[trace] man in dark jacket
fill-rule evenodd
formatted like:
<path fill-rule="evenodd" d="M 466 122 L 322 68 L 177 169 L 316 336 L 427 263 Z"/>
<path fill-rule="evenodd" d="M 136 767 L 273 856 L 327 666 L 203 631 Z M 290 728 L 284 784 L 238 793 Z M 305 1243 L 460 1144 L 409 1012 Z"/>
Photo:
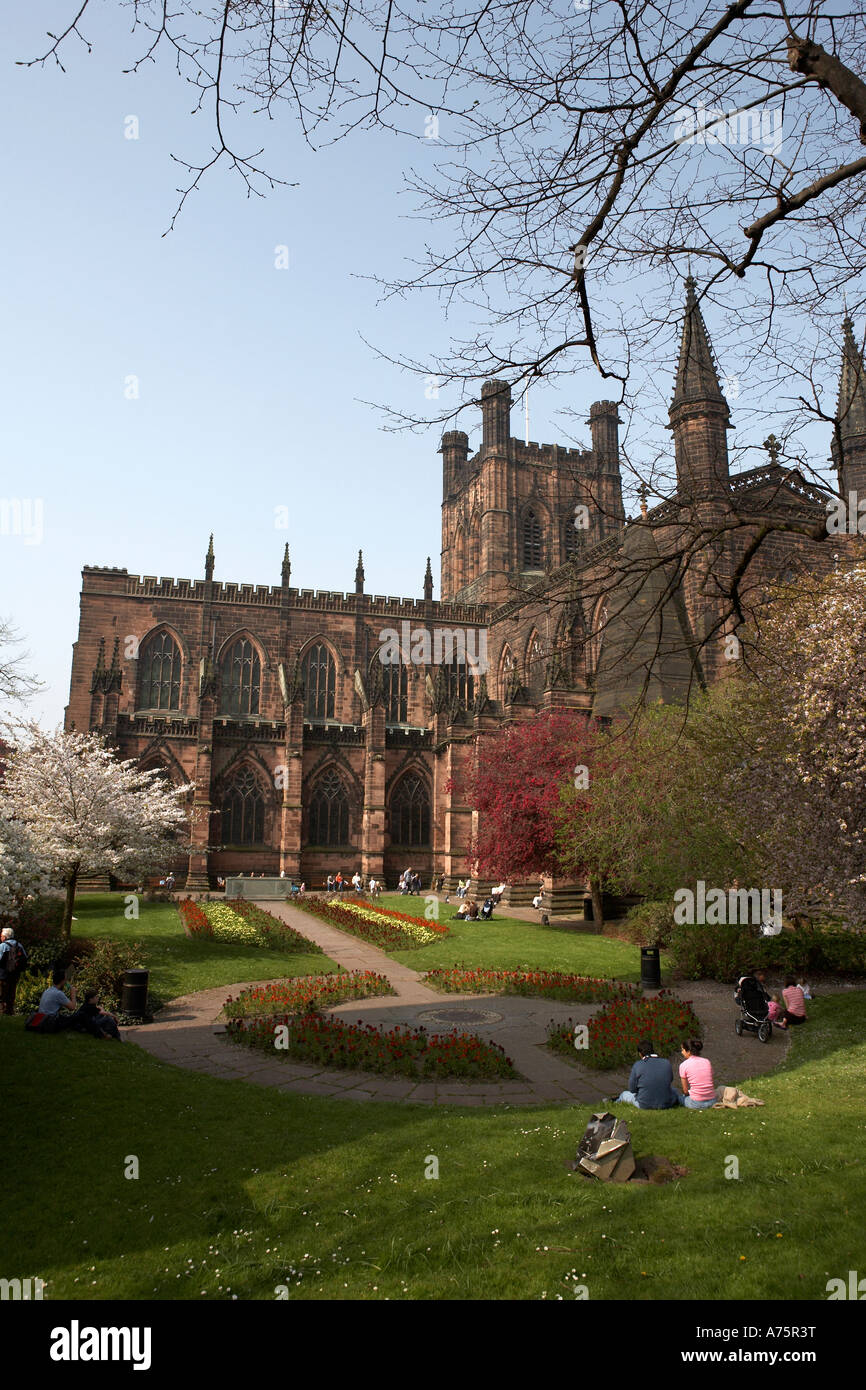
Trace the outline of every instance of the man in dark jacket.
<path fill-rule="evenodd" d="M 15 937 L 14 927 L 5 927 L 0 934 L 0 1014 L 10 1015 L 14 1014 L 17 983 L 27 963 L 27 953 Z"/>
<path fill-rule="evenodd" d="M 651 1039 L 642 1039 L 638 1046 L 640 1060 L 632 1066 L 627 1089 L 617 1097 L 616 1101 L 632 1104 L 638 1108 L 658 1110 L 678 1107 L 679 1100 L 673 1086 L 673 1074 L 670 1062 L 656 1054 Z"/>

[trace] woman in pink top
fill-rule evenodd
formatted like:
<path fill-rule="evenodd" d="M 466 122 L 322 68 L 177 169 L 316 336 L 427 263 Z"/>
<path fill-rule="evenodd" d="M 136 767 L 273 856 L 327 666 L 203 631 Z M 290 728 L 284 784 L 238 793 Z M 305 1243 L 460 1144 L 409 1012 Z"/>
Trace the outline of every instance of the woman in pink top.
<path fill-rule="evenodd" d="M 708 1109 L 716 1103 L 716 1096 L 711 1062 L 702 1056 L 703 1041 L 691 1038 L 688 1043 L 682 1044 L 681 1051 L 684 1061 L 680 1064 L 679 1071 L 683 1092 L 682 1104 L 688 1109 Z"/>
<path fill-rule="evenodd" d="M 805 1000 L 804 993 L 793 976 L 787 976 L 785 982 L 785 987 L 783 991 L 783 998 L 786 1006 L 780 1020 L 780 1026 L 799 1025 L 806 1021 Z"/>

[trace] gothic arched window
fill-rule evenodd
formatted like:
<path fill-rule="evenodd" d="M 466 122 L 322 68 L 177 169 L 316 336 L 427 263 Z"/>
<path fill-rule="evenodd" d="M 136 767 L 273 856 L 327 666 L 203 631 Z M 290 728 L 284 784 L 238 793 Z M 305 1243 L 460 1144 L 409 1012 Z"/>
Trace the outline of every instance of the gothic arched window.
<path fill-rule="evenodd" d="M 531 700 L 539 700 L 544 693 L 546 677 L 544 652 L 538 634 L 534 632 L 531 637 L 527 648 L 526 663 L 526 679 L 527 687 Z"/>
<path fill-rule="evenodd" d="M 345 785 L 337 772 L 332 768 L 317 782 L 310 804 L 308 842 L 315 846 L 342 846 L 347 844 L 349 837 L 349 803 Z"/>
<path fill-rule="evenodd" d="M 524 514 L 522 540 L 522 569 L 540 570 L 543 566 L 543 536 L 541 523 L 534 510 L 530 509 Z"/>
<path fill-rule="evenodd" d="M 252 770 L 247 767 L 238 771 L 223 791 L 221 803 L 221 842 L 227 845 L 245 845 L 260 844 L 264 842 L 264 797 L 259 783 Z"/>
<path fill-rule="evenodd" d="M 461 702 L 465 707 L 471 705 L 475 697 L 475 680 L 471 667 L 467 661 L 461 661 L 455 656 L 449 663 L 443 663 L 442 668 L 446 683 L 450 703 Z"/>
<path fill-rule="evenodd" d="M 390 806 L 391 844 L 409 847 L 430 847 L 430 798 L 424 782 L 418 776 L 406 775 L 400 781 L 392 796 Z"/>
<path fill-rule="evenodd" d="M 335 703 L 336 669 L 333 657 L 328 647 L 323 643 L 317 643 L 310 648 L 304 656 L 302 669 L 305 694 L 305 713 L 308 719 L 325 719 L 334 718 Z"/>
<path fill-rule="evenodd" d="M 403 661 L 387 663 L 383 665 L 383 692 L 386 723 L 406 723 L 408 719 L 408 681 L 407 668 Z"/>
<path fill-rule="evenodd" d="M 168 632 L 158 632 L 146 640 L 139 652 L 140 672 L 139 709 L 178 709 L 180 704 L 181 658 L 179 647 Z"/>
<path fill-rule="evenodd" d="M 239 638 L 230 647 L 223 658 L 221 686 L 221 713 L 232 715 L 259 714 L 261 672 L 259 655 L 253 643 L 247 638 Z"/>

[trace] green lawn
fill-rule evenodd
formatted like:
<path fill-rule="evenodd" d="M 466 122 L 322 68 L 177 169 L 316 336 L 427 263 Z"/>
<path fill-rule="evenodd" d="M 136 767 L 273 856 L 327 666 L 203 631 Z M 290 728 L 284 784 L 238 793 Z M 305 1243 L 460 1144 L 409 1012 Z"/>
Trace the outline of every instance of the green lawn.
<path fill-rule="evenodd" d="M 150 987 L 163 1001 L 217 986 L 342 970 L 337 964 L 324 954 L 285 953 L 222 942 L 199 940 L 186 937 L 174 905 L 141 903 L 141 917 L 136 921 L 124 918 L 124 894 L 89 894 L 79 896 L 76 902 L 74 932 L 76 936 L 95 938 L 108 937 L 115 941 L 138 942 L 142 945 L 141 965 L 151 970 Z"/>
<path fill-rule="evenodd" d="M 452 919 L 458 902 L 440 903 L 440 920 L 449 925 L 449 936 L 426 947 L 388 953 L 394 958 L 420 971 L 457 964 L 472 967 L 563 970 L 591 976 L 636 981 L 640 979 L 640 952 L 638 947 L 613 939 L 589 934 L 554 924 L 548 926 L 496 915 L 488 922 L 463 922 Z M 424 896 L 388 894 L 379 900 L 385 906 L 423 919 L 425 909 Z"/>
<path fill-rule="evenodd" d="M 824 1300 L 827 1280 L 864 1267 L 866 992 L 815 1000 L 807 1027 L 793 1035 L 790 1055 L 782 1069 L 746 1087 L 768 1101 L 761 1110 L 646 1113 L 624 1108 L 638 1155 L 663 1154 L 688 1167 L 691 1176 L 665 1187 L 597 1186 L 564 1170 L 589 1115 L 589 1108 L 447 1110 L 299 1097 L 174 1069 L 131 1045 L 100 1044 L 85 1036 L 27 1037 L 20 1018 L 0 1019 L 4 1067 L 4 1114 L 15 1117 L 14 1161 L 4 1164 L 4 1217 L 0 1227 L 0 1264 L 6 1277 L 46 1278 L 48 1299 L 270 1299 L 283 1283 L 300 1299 L 571 1299 L 575 1283 L 586 1285 L 591 1299 Z M 424 1180 L 428 1155 L 439 1159 L 439 1180 Z M 123 1177 L 130 1154 L 140 1161 L 138 1180 Z M 739 1161 L 739 1180 L 724 1177 L 732 1155 Z"/>

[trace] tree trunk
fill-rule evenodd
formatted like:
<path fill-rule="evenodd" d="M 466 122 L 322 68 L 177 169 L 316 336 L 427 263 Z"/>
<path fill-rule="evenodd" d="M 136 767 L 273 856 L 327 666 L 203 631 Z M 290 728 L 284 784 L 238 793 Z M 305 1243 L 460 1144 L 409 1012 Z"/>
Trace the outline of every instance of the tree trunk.
<path fill-rule="evenodd" d="M 603 904 L 603 894 L 601 885 L 598 879 L 591 875 L 589 880 L 594 922 L 599 933 L 603 930 L 604 925 Z"/>
<path fill-rule="evenodd" d="M 68 942 L 71 938 L 71 927 L 77 881 L 79 871 L 77 867 L 69 873 L 66 882 L 66 893 L 62 929 L 64 940 Z"/>

